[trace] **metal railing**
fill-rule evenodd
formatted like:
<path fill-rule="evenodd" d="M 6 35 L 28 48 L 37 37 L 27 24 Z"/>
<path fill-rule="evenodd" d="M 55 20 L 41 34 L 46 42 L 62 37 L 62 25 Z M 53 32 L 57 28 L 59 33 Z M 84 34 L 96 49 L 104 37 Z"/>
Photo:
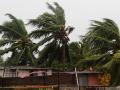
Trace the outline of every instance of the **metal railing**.
<path fill-rule="evenodd" d="M 68 86 L 70 87 L 64 86 L 59 86 L 59 88 L 53 88 L 55 87 L 47 88 L 37 88 L 23 87 L 0 87 L 0 90 L 78 90 L 78 87 L 76 86 Z M 120 90 L 120 87 L 98 87 L 94 86 L 90 87 L 86 86 L 87 87 L 83 86 L 84 87 L 81 86 L 80 85 L 79 90 Z"/>

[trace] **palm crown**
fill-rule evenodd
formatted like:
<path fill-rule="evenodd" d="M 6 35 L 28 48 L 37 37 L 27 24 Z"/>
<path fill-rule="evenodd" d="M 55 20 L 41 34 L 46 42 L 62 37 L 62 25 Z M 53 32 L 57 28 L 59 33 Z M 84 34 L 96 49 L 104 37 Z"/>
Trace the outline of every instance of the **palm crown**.
<path fill-rule="evenodd" d="M 37 18 L 35 19 L 31 19 L 29 23 L 30 24 L 37 27 L 37 30 L 33 31 L 30 35 L 31 37 L 36 38 L 40 38 L 40 42 L 35 46 L 37 47 L 41 45 L 46 44 L 43 50 L 41 52 L 40 50 L 39 61 L 40 63 L 44 62 L 46 59 L 50 65 L 54 59 L 55 60 L 66 62 L 64 61 L 69 60 L 70 60 L 69 56 L 68 47 L 68 43 L 69 39 L 68 36 L 71 32 L 73 29 L 73 27 L 68 26 L 67 28 L 65 25 L 65 17 L 64 10 L 56 3 L 53 4 L 57 7 L 54 7 L 48 3 L 47 2 L 48 7 L 52 12 L 53 13 L 49 13 L 47 12 L 41 15 Z"/>
<path fill-rule="evenodd" d="M 2 36 L 2 39 L 0 41 L 0 47 L 2 47 L 8 44 L 9 44 L 9 47 L 2 50 L 0 50 L 0 55 L 4 55 L 5 53 L 12 52 L 12 53 L 11 57 L 8 58 L 7 63 L 11 65 L 22 65 L 31 64 L 31 65 L 35 64 L 35 61 L 32 59 L 35 59 L 33 53 L 31 49 L 34 45 L 34 44 L 30 39 L 28 36 L 28 33 L 22 20 L 17 19 L 17 18 L 10 14 L 5 14 L 7 15 L 13 20 L 11 21 L 6 22 L 2 25 L 0 25 L 0 32 Z"/>
<path fill-rule="evenodd" d="M 96 49 L 96 48 L 100 50 L 98 51 L 96 52 L 98 53 L 104 53 L 109 51 L 110 50 L 114 50 L 114 52 L 118 49 L 120 48 L 120 44 L 119 42 L 120 40 L 119 29 L 116 23 L 113 21 L 109 19 L 107 19 L 105 18 L 103 22 L 97 21 L 93 21 L 93 22 L 90 28 L 89 28 L 90 30 L 85 37 L 84 40 L 88 45 L 90 50 L 91 49 Z"/>

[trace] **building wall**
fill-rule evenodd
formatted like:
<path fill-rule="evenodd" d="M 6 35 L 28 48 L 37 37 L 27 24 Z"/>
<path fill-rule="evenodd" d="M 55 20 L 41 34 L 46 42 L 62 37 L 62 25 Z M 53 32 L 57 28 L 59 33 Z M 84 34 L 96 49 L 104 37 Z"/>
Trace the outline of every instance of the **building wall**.
<path fill-rule="evenodd" d="M 22 78 L 30 76 L 29 75 L 29 71 L 24 70 L 20 70 L 16 73 L 18 73 L 18 77 Z"/>
<path fill-rule="evenodd" d="M 0 78 L 0 86 L 10 86 L 19 85 L 17 86 L 22 85 L 59 85 L 57 84 L 62 85 L 77 85 L 76 80 L 75 74 L 61 73 L 55 72 L 54 74 L 54 71 L 51 75 L 51 71 L 49 75 L 42 76 L 38 76 L 22 77 L 23 78 L 17 77 L 12 77 Z M 99 85 L 97 77 L 98 74 L 88 74 L 90 75 L 86 75 L 86 79 L 83 79 L 87 84 L 85 85 L 90 86 L 94 86 Z M 20 71 L 21 73 L 20 77 L 22 74 L 24 75 L 26 75 L 26 73 L 27 73 L 29 72 L 24 72 L 25 74 L 23 74 L 23 72 L 24 71 Z M 79 78 L 79 83 L 80 83 L 82 79 L 81 78 L 83 77 L 81 75 Z"/>
<path fill-rule="evenodd" d="M 98 86 L 99 84 L 98 78 L 98 74 L 90 74 L 88 77 L 88 86 Z"/>
<path fill-rule="evenodd" d="M 0 77 L 3 77 L 3 74 L 4 70 L 0 70 Z"/>
<path fill-rule="evenodd" d="M 41 76 L 31 77 L 20 78 L 18 77 L 14 77 L 0 78 L 0 86 L 12 86 L 27 85 L 59 85 L 57 84 L 62 85 L 76 85 L 76 80 L 75 75 L 67 74 L 61 74 L 63 75 L 59 74 L 59 76 L 58 76 L 57 72 L 56 74 L 54 74 L 50 76 L 43 76 L 39 77 Z"/>
<path fill-rule="evenodd" d="M 18 77 L 22 78 L 32 76 L 44 76 L 44 74 L 51 75 L 52 75 L 52 71 L 50 70 L 44 71 L 46 70 L 31 70 L 33 71 L 29 70 L 21 70 L 13 69 L 15 70 L 12 69 L 7 69 L 9 68 L 5 69 L 5 73 L 3 69 L 0 69 L 0 77 L 3 77 L 3 71 L 4 73 L 4 77 Z"/>

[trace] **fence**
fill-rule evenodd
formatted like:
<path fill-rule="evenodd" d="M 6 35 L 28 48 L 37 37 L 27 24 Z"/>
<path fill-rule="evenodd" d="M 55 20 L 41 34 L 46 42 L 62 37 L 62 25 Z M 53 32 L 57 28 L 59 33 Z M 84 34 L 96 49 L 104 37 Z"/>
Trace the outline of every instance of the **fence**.
<path fill-rule="evenodd" d="M 78 88 L 79 87 L 72 86 L 74 87 L 70 86 L 68 87 L 62 86 L 60 86 L 60 87 L 56 89 L 57 88 L 36 88 L 22 87 L 12 87 L 10 88 L 6 87 L 0 88 L 0 90 L 78 90 Z M 120 90 L 120 87 L 80 87 L 80 89 L 79 90 Z"/>

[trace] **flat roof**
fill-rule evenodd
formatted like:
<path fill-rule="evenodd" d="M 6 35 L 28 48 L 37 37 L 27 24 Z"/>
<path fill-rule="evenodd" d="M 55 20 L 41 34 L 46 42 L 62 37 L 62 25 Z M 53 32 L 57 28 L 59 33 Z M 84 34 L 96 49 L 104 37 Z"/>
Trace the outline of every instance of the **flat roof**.
<path fill-rule="evenodd" d="M 49 69 L 50 71 L 50 68 L 43 68 L 37 67 L 25 66 L 4 66 L 6 67 L 0 66 L 0 69 L 21 69 L 25 70 L 34 69 L 47 70 Z"/>
<path fill-rule="evenodd" d="M 103 72 L 93 71 L 77 71 L 77 74 L 98 74 Z M 76 72 L 75 71 L 72 71 L 68 72 L 52 72 L 55 73 L 61 73 L 72 74 L 76 74 Z"/>

